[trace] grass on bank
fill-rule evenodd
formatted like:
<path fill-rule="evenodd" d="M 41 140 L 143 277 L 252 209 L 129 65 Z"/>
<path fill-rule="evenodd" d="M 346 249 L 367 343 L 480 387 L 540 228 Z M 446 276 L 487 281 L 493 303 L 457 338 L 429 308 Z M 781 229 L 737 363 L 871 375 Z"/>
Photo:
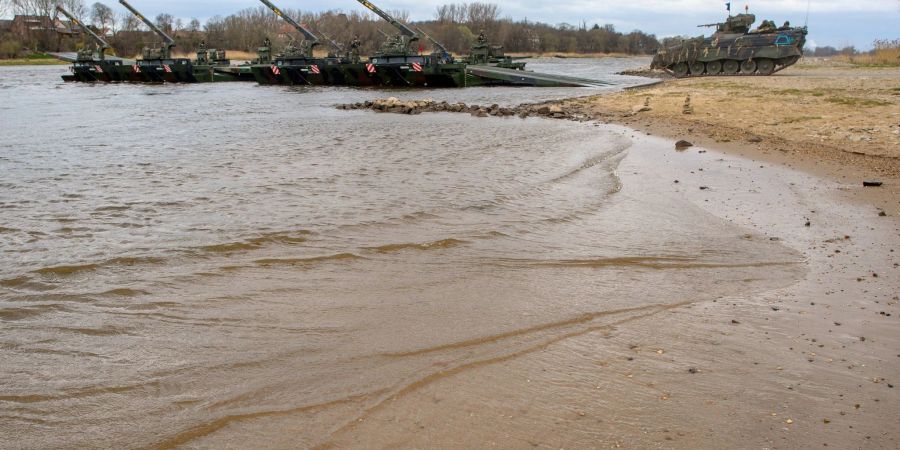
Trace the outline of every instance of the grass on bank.
<path fill-rule="evenodd" d="M 47 54 L 35 53 L 22 58 L 0 59 L 0 66 L 9 66 L 32 65 L 65 65 L 70 64 Z"/>
<path fill-rule="evenodd" d="M 853 55 L 838 55 L 836 59 L 860 66 L 877 67 L 900 67 L 900 39 L 882 40 L 876 41 L 872 52 L 863 54 Z"/>
<path fill-rule="evenodd" d="M 826 98 L 826 101 L 830 103 L 855 107 L 863 107 L 886 106 L 892 105 L 894 103 L 886 101 L 870 98 L 860 98 L 840 96 Z"/>

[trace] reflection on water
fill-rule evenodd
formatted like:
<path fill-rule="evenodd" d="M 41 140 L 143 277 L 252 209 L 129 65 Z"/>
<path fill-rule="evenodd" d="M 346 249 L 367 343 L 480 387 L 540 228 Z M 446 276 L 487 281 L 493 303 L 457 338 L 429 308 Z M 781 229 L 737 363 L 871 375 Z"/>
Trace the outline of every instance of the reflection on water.
<path fill-rule="evenodd" d="M 481 119 L 447 114 L 404 116 L 334 110 L 331 105 L 380 96 L 369 90 L 263 87 L 246 84 L 175 86 L 66 86 L 56 81 L 60 68 L 2 69 L 0 113 L 5 137 L 0 145 L 0 356 L 0 431 L 18 446 L 170 446 L 218 436 L 230 445 L 278 445 L 286 434 L 293 446 L 318 444 L 369 409 L 440 374 L 509 357 L 593 327 L 740 290 L 764 288 L 791 278 L 796 255 L 775 243 L 742 239 L 741 232 L 670 196 L 623 196 L 616 168 L 633 143 L 627 137 L 582 124 L 534 119 Z M 483 103 L 516 103 L 581 94 L 581 89 L 475 89 L 422 92 L 398 91 L 391 95 Z M 294 428 L 263 434 L 257 420 L 289 417 Z M 609 74 L 626 61 L 593 61 L 597 73 Z M 19 78 L 25 70 L 39 70 L 39 77 Z M 582 60 L 571 69 L 585 76 Z"/>

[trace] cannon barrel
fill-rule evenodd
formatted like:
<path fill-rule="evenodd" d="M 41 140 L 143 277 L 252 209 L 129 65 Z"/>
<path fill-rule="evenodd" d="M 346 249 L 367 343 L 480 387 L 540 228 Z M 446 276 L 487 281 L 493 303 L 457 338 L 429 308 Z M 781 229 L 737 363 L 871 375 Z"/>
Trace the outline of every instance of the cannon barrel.
<path fill-rule="evenodd" d="M 416 30 L 423 36 L 427 39 L 439 50 L 443 53 L 447 55 L 451 54 L 447 48 L 426 33 L 420 28 L 416 26 Z"/>
<path fill-rule="evenodd" d="M 356 0 L 361 4 L 388 22 L 399 30 L 400 30 L 401 34 L 405 35 L 411 38 L 418 38 L 417 33 L 407 26 L 373 4 L 367 0 Z"/>
<path fill-rule="evenodd" d="M 319 34 L 336 50 L 340 53 L 344 51 L 344 47 L 327 35 L 319 30 Z"/>
<path fill-rule="evenodd" d="M 110 45 L 101 37 L 95 33 L 88 27 L 76 18 L 69 12 L 60 5 L 56 4 L 56 9 L 63 14 L 74 24 L 80 27 L 84 32 L 92 37 L 96 41 L 100 44 L 101 51 L 100 52 L 100 58 L 102 59 L 106 49 L 110 48 Z"/>
<path fill-rule="evenodd" d="M 119 2 L 133 14 L 143 22 L 152 30 L 162 38 L 168 48 L 170 49 L 176 45 L 175 41 L 173 39 L 160 29 L 148 19 L 145 17 L 133 7 L 125 0 L 119 0 Z"/>
<path fill-rule="evenodd" d="M 310 30 L 293 19 L 289 16 L 284 14 L 281 10 L 268 0 L 259 0 L 275 13 L 279 17 L 285 21 L 293 27 L 307 39 L 313 46 L 319 43 L 318 37 Z"/>

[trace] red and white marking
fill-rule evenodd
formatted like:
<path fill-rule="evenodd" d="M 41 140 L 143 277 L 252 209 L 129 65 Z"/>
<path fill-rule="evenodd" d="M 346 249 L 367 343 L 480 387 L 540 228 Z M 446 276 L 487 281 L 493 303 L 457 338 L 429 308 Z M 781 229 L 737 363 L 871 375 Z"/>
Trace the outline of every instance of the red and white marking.
<path fill-rule="evenodd" d="M 419 63 L 413 62 L 411 66 L 412 66 L 412 70 L 418 72 L 422 72 L 423 68 L 422 67 Z"/>
<path fill-rule="evenodd" d="M 96 72 L 101 73 L 105 73 L 99 65 L 95 65 L 94 67 L 96 71 Z"/>
<path fill-rule="evenodd" d="M 139 65 L 134 64 L 136 65 L 131 66 L 134 73 L 141 73 L 141 70 L 139 66 Z"/>
<path fill-rule="evenodd" d="M 321 73 L 319 67 L 316 65 L 311 65 L 310 67 L 310 71 L 314 74 L 319 74 Z"/>
<path fill-rule="evenodd" d="M 366 64 L 366 69 L 368 73 L 376 73 L 376 68 L 374 64 L 369 64 Z"/>
<path fill-rule="evenodd" d="M 272 65 L 274 66 L 271 66 L 271 69 L 274 75 L 279 75 L 281 74 L 280 69 L 276 66 Z"/>
<path fill-rule="evenodd" d="M 169 65 L 165 64 L 163 66 L 163 70 L 167 73 L 172 73 L 172 70 Z"/>

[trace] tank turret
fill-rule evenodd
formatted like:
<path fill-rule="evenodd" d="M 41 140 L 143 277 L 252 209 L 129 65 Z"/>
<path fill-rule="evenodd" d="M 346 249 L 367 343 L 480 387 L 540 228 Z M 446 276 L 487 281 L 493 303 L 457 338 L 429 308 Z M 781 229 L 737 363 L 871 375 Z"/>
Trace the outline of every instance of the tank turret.
<path fill-rule="evenodd" d="M 319 33 L 331 47 L 333 51 L 329 52 L 329 57 L 334 57 L 343 56 L 347 54 L 343 46 L 327 35 L 319 29 Z"/>
<path fill-rule="evenodd" d="M 526 63 L 515 60 L 525 58 L 514 58 L 506 55 L 503 46 L 493 45 L 489 42 L 483 30 L 477 38 L 476 42 L 471 48 L 469 54 L 465 59 L 466 63 L 474 65 L 490 65 L 505 68 L 519 70 L 525 70 Z"/>
<path fill-rule="evenodd" d="M 766 20 L 756 29 L 751 28 L 757 17 L 752 14 L 739 14 L 727 18 L 724 22 L 699 26 L 704 27 L 716 27 L 716 32 L 709 37 L 699 37 L 691 39 L 685 39 L 678 43 L 661 48 L 654 57 L 651 67 L 665 70 L 680 78 L 689 76 L 748 75 L 770 75 L 794 64 L 801 59 L 808 31 L 806 27 L 790 27 L 788 23 L 779 28 L 772 21 Z"/>
<path fill-rule="evenodd" d="M 382 45 L 377 56 L 383 57 L 398 56 L 414 56 L 419 54 L 418 49 L 412 45 L 420 39 L 418 34 L 409 27 L 396 19 L 367 0 L 356 0 L 361 4 L 385 20 L 398 29 L 399 35 L 388 38 Z"/>
<path fill-rule="evenodd" d="M 289 16 L 285 15 L 281 10 L 268 0 L 259 0 L 266 6 L 287 23 L 300 33 L 303 38 L 297 46 L 292 41 L 284 50 L 282 56 L 287 58 L 294 57 L 298 57 L 313 58 L 314 47 L 321 44 L 318 37 L 310 30 L 306 27 L 302 25 Z"/>
<path fill-rule="evenodd" d="M 699 25 L 697 27 L 717 27 L 715 34 L 744 34 L 749 32 L 753 23 L 757 20 L 754 14 L 739 14 L 737 15 L 728 17 L 725 22 L 711 24 Z"/>
<path fill-rule="evenodd" d="M 60 5 L 56 5 L 56 9 L 70 20 L 70 22 L 78 26 L 84 33 L 92 38 L 97 43 L 97 60 L 103 61 L 105 58 L 105 51 L 111 47 L 107 42 Z M 77 61 L 93 61 L 94 59 L 93 50 L 86 48 L 78 52 Z"/>
<path fill-rule="evenodd" d="M 158 27 L 151 21 L 145 17 L 133 7 L 125 0 L 119 0 L 120 3 L 145 24 L 161 38 L 163 42 L 162 46 L 158 47 L 146 47 L 143 49 L 142 56 L 144 60 L 157 60 L 170 59 L 172 56 L 172 50 L 176 45 L 175 41 Z"/>
<path fill-rule="evenodd" d="M 416 31 L 422 36 L 423 36 L 431 42 L 434 47 L 433 55 L 440 59 L 443 63 L 450 63 L 454 62 L 453 56 L 446 47 L 419 28 L 417 26 Z"/>

